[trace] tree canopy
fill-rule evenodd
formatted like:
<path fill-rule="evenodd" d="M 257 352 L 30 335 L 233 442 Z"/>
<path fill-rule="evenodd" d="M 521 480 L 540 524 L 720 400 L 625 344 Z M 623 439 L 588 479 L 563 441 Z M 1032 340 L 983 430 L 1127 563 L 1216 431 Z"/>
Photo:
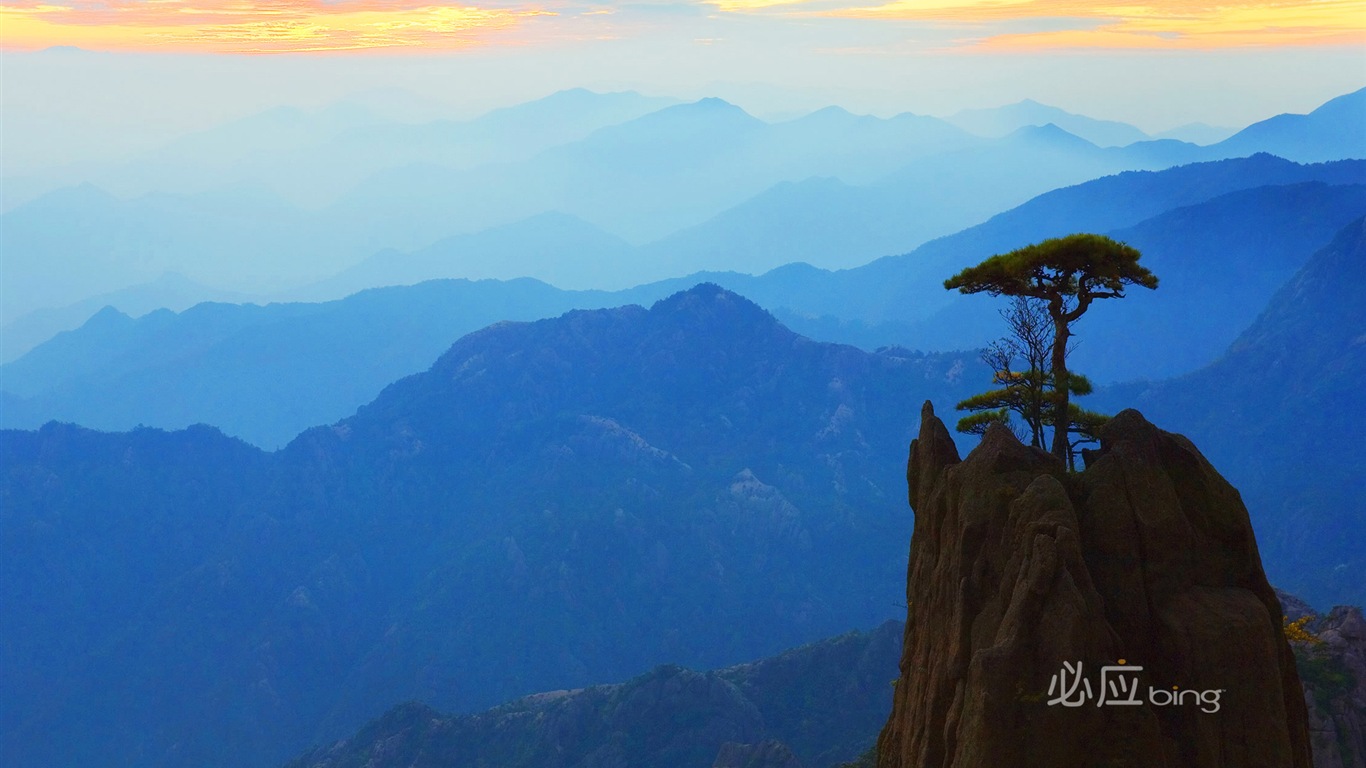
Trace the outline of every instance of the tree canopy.
<path fill-rule="evenodd" d="M 1073 296 L 1088 305 L 1093 299 L 1123 297 L 1126 285 L 1137 285 L 1152 289 L 1157 287 L 1158 278 L 1138 263 L 1141 255 L 1137 249 L 1102 235 L 1081 233 L 1046 240 L 1006 253 L 992 256 L 976 266 L 965 269 L 943 283 L 947 289 L 956 289 L 965 294 L 984 292 L 994 295 L 1028 296 L 1048 300 L 1058 296 Z"/>
<path fill-rule="evenodd" d="M 1063 424 L 1055 425 L 1052 448 L 1053 454 L 1066 461 L 1069 457 L 1072 410 L 1068 403 L 1072 388 L 1066 363 L 1071 324 L 1082 316 L 1095 299 L 1123 298 L 1126 287 L 1132 284 L 1155 290 L 1159 279 L 1139 263 L 1141 255 L 1137 249 L 1102 235 L 1081 233 L 1046 240 L 1005 253 L 992 256 L 975 266 L 967 268 L 945 281 L 945 288 L 966 294 L 981 293 L 1038 299 L 1042 301 L 1052 322 L 1051 367 L 1054 415 L 1062 415 Z"/>

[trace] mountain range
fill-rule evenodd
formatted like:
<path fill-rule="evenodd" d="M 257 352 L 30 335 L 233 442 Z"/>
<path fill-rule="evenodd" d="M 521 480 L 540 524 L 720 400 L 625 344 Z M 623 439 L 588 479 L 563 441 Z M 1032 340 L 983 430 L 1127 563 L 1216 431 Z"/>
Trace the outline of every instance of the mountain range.
<path fill-rule="evenodd" d="M 496 764 L 505 768 L 549 768 L 607 764 L 667 768 L 709 768 L 716 764 L 747 766 L 763 757 L 761 765 L 826 766 L 851 760 L 867 750 L 878 727 L 885 721 L 889 696 L 886 681 L 895 674 L 903 626 L 890 620 L 871 632 L 853 632 L 788 651 L 775 657 L 703 674 L 667 665 L 624 683 L 537 694 L 479 714 L 448 716 L 418 703 L 398 706 L 344 741 L 312 751 L 290 762 L 287 768 L 350 768 L 376 764 L 430 768 L 454 765 Z"/>
<path fill-rule="evenodd" d="M 950 123 L 975 134 L 991 137 L 1004 136 L 1026 126 L 1054 125 L 1099 147 L 1120 147 L 1152 139 L 1149 135 L 1126 123 L 1098 120 L 1027 99 L 1020 102 L 995 108 L 962 110 L 947 118 Z"/>
<path fill-rule="evenodd" d="M 271 449 L 285 445 L 307 426 L 335 422 L 374 397 L 392 381 L 426 368 L 459 336 L 499 321 L 538 319 L 587 304 L 603 306 L 611 302 L 605 296 L 594 302 L 529 279 L 507 282 L 436 281 L 409 287 L 370 290 L 336 302 L 257 305 L 203 303 L 179 313 L 159 309 L 135 320 L 113 309 L 104 309 L 76 331 L 65 333 L 0 369 L 5 387 L 22 398 L 4 403 L 4 424 L 29 426 L 55 417 L 100 429 L 125 429 L 138 425 L 181 427 L 206 422 Z"/>
<path fill-rule="evenodd" d="M 1000 138 L 977 137 L 943 120 L 906 114 L 883 120 L 830 108 L 784 123 L 766 123 L 717 98 L 667 106 L 638 95 L 577 93 L 473 123 L 429 128 L 450 146 L 469 146 L 480 164 L 447 158 L 419 137 L 374 139 L 375 145 L 411 148 L 412 156 L 379 162 L 374 173 L 350 185 L 312 167 L 296 168 L 252 150 L 251 129 L 234 152 L 254 157 L 230 186 L 119 197 L 92 186 L 62 189 L 12 208 L 0 216 L 0 242 L 7 254 L 3 322 L 35 309 L 63 306 L 175 272 L 215 288 L 256 293 L 295 289 L 339 273 L 386 249 L 414 253 L 447 238 L 528 223 L 514 244 L 539 236 L 543 213 L 570 215 L 641 248 L 604 270 L 597 255 L 555 262 L 560 287 L 615 289 L 710 268 L 759 272 L 800 258 L 822 267 L 852 267 L 974 224 L 1048 190 L 1125 170 L 1153 169 L 1274 150 L 1295 158 L 1330 159 L 1366 156 L 1359 127 L 1366 90 L 1340 97 L 1309 114 L 1259 123 L 1218 144 L 1206 147 L 1159 139 L 1103 149 L 1052 124 L 1023 126 Z M 245 173 L 259 158 L 260 166 L 293 179 L 324 184 L 334 197 L 322 207 L 305 208 L 280 196 L 262 178 Z M 344 109 L 323 133 L 339 136 L 379 129 Z M 283 113 L 259 118 L 287 133 L 302 120 L 301 137 L 315 135 L 308 118 Z M 526 132 L 536 134 L 517 152 L 482 151 L 487 139 L 509 140 Z M 562 116 L 563 131 L 539 128 L 546 113 Z M 490 276 L 548 278 L 552 274 L 504 272 Z M 810 222 L 793 232 L 789 222 Z"/>
<path fill-rule="evenodd" d="M 176 314 L 158 311 L 135 320 L 108 309 L 79 330 L 64 334 L 0 368 L 3 390 L 17 397 L 0 404 L 0 425 L 33 428 L 55 418 L 101 429 L 127 429 L 139 424 L 175 429 L 203 421 L 264 447 L 281 447 L 306 427 L 344 418 L 392 381 L 428 366 L 454 338 L 500 320 L 532 320 L 574 309 L 651 302 L 699 282 L 712 281 L 753 298 L 797 331 L 814 338 L 872 348 L 889 345 L 940 351 L 977 348 L 1002 334 L 992 301 L 980 296 L 964 297 L 942 290 L 943 279 L 980 258 L 1043 238 L 1089 229 L 1133 240 L 1164 281 L 1160 290 L 1098 305 L 1079 327 L 1078 367 L 1099 382 L 1180 375 L 1210 362 L 1240 333 L 1283 282 L 1345 223 L 1366 211 L 1366 161 L 1303 165 L 1261 155 L 1153 172 L 1126 173 L 1047 193 L 982 225 L 855 269 L 830 272 L 796 264 L 762 274 L 706 273 L 617 292 L 561 291 L 535 281 L 447 281 L 369 291 L 322 304 L 206 305 Z M 578 220 L 549 216 L 546 226 L 563 233 L 553 251 L 522 250 L 528 260 L 589 247 L 603 240 Z M 371 277 L 438 263 L 448 252 L 434 247 L 429 256 L 408 260 L 394 254 L 372 265 Z M 1125 354 L 1125 344 L 1164 348 L 1159 357 Z M 464 239 L 471 253 L 485 256 L 500 246 Z M 1217 276 L 1219 291 L 1206 288 Z"/>
<path fill-rule="evenodd" d="M 1140 249 L 1144 266 L 1160 277 L 1158 291 L 1131 290 L 1123 301 L 1100 302 L 1080 321 L 1073 363 L 1097 381 L 1110 382 L 1139 378 L 1161 379 L 1190 372 L 1213 360 L 1246 328 L 1281 286 L 1346 224 L 1366 212 L 1366 184 L 1331 186 L 1312 181 L 1305 184 L 1263 187 L 1229 193 L 1199 204 L 1175 208 L 1133 226 L 1108 231 L 1109 236 Z M 1005 306 L 982 297 L 962 297 L 919 324 L 917 337 L 936 339 L 937 347 L 975 347 L 1001 334 L 999 317 L 987 308 Z M 1133 349 L 1164 349 L 1161 356 L 1134 356 Z"/>
<path fill-rule="evenodd" d="M 245 303 L 257 297 L 214 289 L 175 273 L 166 273 L 154 280 L 109 293 L 99 295 L 62 307 L 38 310 L 22 315 L 0 328 L 0 364 L 11 362 L 61 332 L 78 328 L 106 307 L 113 307 L 122 312 L 137 317 L 162 309 L 178 312 L 207 301 L 226 303 Z"/>
<path fill-rule="evenodd" d="M 270 455 L 206 427 L 107 434 L 67 425 L 0 434 L 0 581 L 0 619 L 14 630 L 1 650 L 0 741 L 8 764 L 265 765 L 339 737 L 376 714 L 376 703 L 420 699 L 446 711 L 467 712 L 535 692 L 630 678 L 664 662 L 707 670 L 893 618 L 910 521 L 903 505 L 901 456 L 919 399 L 958 400 L 988 378 L 975 356 L 863 351 L 802 339 L 742 297 L 706 284 L 644 308 L 578 311 L 545 322 L 497 324 L 459 340 L 427 371 L 395 382 L 348 420 L 308 431 Z"/>
<path fill-rule="evenodd" d="M 444 711 L 469 712 L 526 693 L 628 678 L 664 661 L 711 669 L 889 618 L 897 596 L 868 586 L 898 583 L 909 522 L 903 508 L 901 458 L 919 401 L 955 402 L 990 378 L 972 355 L 924 355 L 893 347 L 875 353 L 805 340 L 746 299 L 706 284 L 644 308 L 580 311 L 536 323 L 501 323 L 460 339 L 426 372 L 397 381 L 349 419 L 307 431 L 276 454 L 266 454 L 208 428 L 105 434 L 57 424 L 0 438 L 3 515 L 0 616 L 18 631 L 0 659 L 8 697 L 0 712 L 7 763 L 130 765 L 141 754 L 170 765 L 265 764 L 349 732 L 374 713 L 375 703 L 421 699 Z M 1087 407 L 1137 406 L 1165 429 L 1192 435 L 1240 491 L 1251 515 L 1268 575 L 1319 602 L 1360 600 L 1365 534 L 1350 411 L 1341 410 L 1364 371 L 1366 220 L 1357 219 L 1303 265 L 1219 362 L 1180 379 L 1101 391 Z"/>
<path fill-rule="evenodd" d="M 1282 114 L 1251 125 L 1227 139 L 1212 146 L 1212 150 L 1236 156 L 1251 151 L 1267 152 L 1300 162 L 1319 162 L 1333 159 L 1366 157 L 1366 88 L 1334 98 L 1307 114 Z"/>

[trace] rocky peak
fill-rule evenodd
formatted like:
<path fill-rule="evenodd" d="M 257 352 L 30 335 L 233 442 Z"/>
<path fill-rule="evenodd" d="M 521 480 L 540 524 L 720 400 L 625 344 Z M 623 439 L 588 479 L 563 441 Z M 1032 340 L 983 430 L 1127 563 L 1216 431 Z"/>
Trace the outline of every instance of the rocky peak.
<path fill-rule="evenodd" d="M 676 293 L 653 304 L 649 313 L 652 329 L 674 334 L 681 330 L 719 333 L 725 338 L 753 338 L 791 343 L 797 338 L 796 334 L 780 324 L 772 314 L 747 298 L 712 283 L 701 283 L 689 289 Z"/>
<path fill-rule="evenodd" d="M 1023 445 L 1005 428 L 995 428 L 960 462 L 949 433 L 927 402 L 908 464 L 909 498 L 916 513 L 907 585 L 908 619 L 892 714 L 878 741 L 881 767 L 1044 768 L 1101 765 L 1141 768 L 1310 767 L 1306 714 L 1293 656 L 1281 630 L 1281 608 L 1264 575 L 1246 510 L 1237 493 L 1185 438 L 1156 429 L 1134 410 L 1118 414 L 1102 433 L 1102 447 L 1085 472 L 1071 476 L 1052 455 Z"/>

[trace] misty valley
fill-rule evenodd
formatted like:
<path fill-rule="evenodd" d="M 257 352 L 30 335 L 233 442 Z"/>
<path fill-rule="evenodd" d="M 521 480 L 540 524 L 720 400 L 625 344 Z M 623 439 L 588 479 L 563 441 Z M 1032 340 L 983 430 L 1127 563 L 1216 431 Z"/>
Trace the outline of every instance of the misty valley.
<path fill-rule="evenodd" d="M 902 109 L 869 115 L 829 104 L 780 114 L 719 97 L 575 87 L 467 116 L 394 93 L 283 105 L 218 121 L 130 153 L 46 163 L 5 153 L 0 250 L 0 765 L 132 768 L 922 768 L 1366 768 L 1366 465 L 1358 394 L 1366 377 L 1366 88 L 1237 127 L 1148 130 L 1027 100 L 936 117 Z M 114 54 L 53 49 L 15 54 L 51 67 L 92 67 Z"/>

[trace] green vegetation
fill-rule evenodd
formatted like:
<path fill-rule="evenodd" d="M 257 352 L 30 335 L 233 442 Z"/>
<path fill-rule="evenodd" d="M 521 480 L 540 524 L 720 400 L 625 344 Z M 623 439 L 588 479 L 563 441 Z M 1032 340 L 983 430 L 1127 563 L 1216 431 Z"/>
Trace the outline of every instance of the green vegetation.
<path fill-rule="evenodd" d="M 1041 438 L 1041 426 L 1048 420 L 1041 403 L 1045 392 L 1050 392 L 1053 433 L 1051 452 L 1072 464 L 1073 435 L 1081 435 L 1084 442 L 1100 415 L 1073 409 L 1070 399 L 1079 386 L 1090 390 L 1089 383 L 1074 385 L 1066 363 L 1072 326 L 1096 299 L 1122 298 L 1128 284 L 1155 289 L 1159 279 L 1138 263 L 1141 255 L 1136 249 L 1099 234 L 1076 234 L 1044 241 L 992 257 L 945 280 L 945 287 L 967 294 L 984 292 L 994 296 L 1003 295 L 1021 298 L 1005 313 L 1014 343 L 1007 341 L 1004 349 L 988 349 L 986 357 L 990 365 L 992 355 L 1010 354 L 1005 367 L 1022 351 L 1027 369 L 1017 378 L 1000 379 L 1001 370 L 994 365 L 1004 392 L 1021 399 L 1019 410 L 1009 403 L 993 408 L 997 416 L 978 416 L 966 427 L 985 427 L 988 421 L 1004 419 L 1011 410 L 1021 411 L 1035 438 Z M 1047 342 L 1046 369 L 1042 351 Z"/>
<path fill-rule="evenodd" d="M 1351 672 L 1343 663 L 1341 658 L 1327 653 L 1323 646 L 1323 640 L 1308 627 L 1316 617 L 1312 615 L 1307 615 L 1293 621 L 1283 617 L 1283 631 L 1294 652 L 1298 672 L 1302 682 L 1312 693 L 1321 710 L 1330 710 L 1333 700 L 1348 695 L 1355 686 L 1356 682 Z"/>
<path fill-rule="evenodd" d="M 1001 311 L 1011 333 L 990 345 L 982 352 L 982 361 L 993 371 L 993 382 L 999 387 L 958 402 L 957 409 L 971 412 L 957 422 L 957 430 L 964 433 L 982 435 L 992 423 L 1000 423 L 1013 429 L 1021 441 L 1044 449 L 1046 430 L 1055 425 L 1053 398 L 1049 394 L 1054 385 L 1051 363 L 1051 323 L 1043 303 L 1037 299 L 1016 296 L 1009 309 Z M 1098 441 L 1097 431 L 1110 417 L 1069 404 L 1067 459 L 1069 466 L 1074 466 L 1075 449 L 1084 444 Z M 1092 394 L 1093 386 L 1086 376 L 1073 372 L 1068 378 L 1071 398 Z M 1024 423 L 1017 428 L 1012 421 L 1012 413 Z M 1024 364 L 1017 370 L 1016 361 Z"/>
<path fill-rule="evenodd" d="M 1351 694 L 1357 683 L 1353 674 L 1344 662 L 1342 656 L 1331 653 L 1325 646 L 1323 639 L 1310 628 L 1317 617 L 1310 614 L 1293 621 L 1283 616 L 1283 630 L 1294 654 L 1297 671 L 1304 689 L 1311 694 L 1320 713 L 1329 713 L 1335 710 L 1335 702 L 1342 702 Z M 1345 733 L 1340 727 L 1337 731 L 1339 751 L 1345 755 L 1351 752 Z"/>

